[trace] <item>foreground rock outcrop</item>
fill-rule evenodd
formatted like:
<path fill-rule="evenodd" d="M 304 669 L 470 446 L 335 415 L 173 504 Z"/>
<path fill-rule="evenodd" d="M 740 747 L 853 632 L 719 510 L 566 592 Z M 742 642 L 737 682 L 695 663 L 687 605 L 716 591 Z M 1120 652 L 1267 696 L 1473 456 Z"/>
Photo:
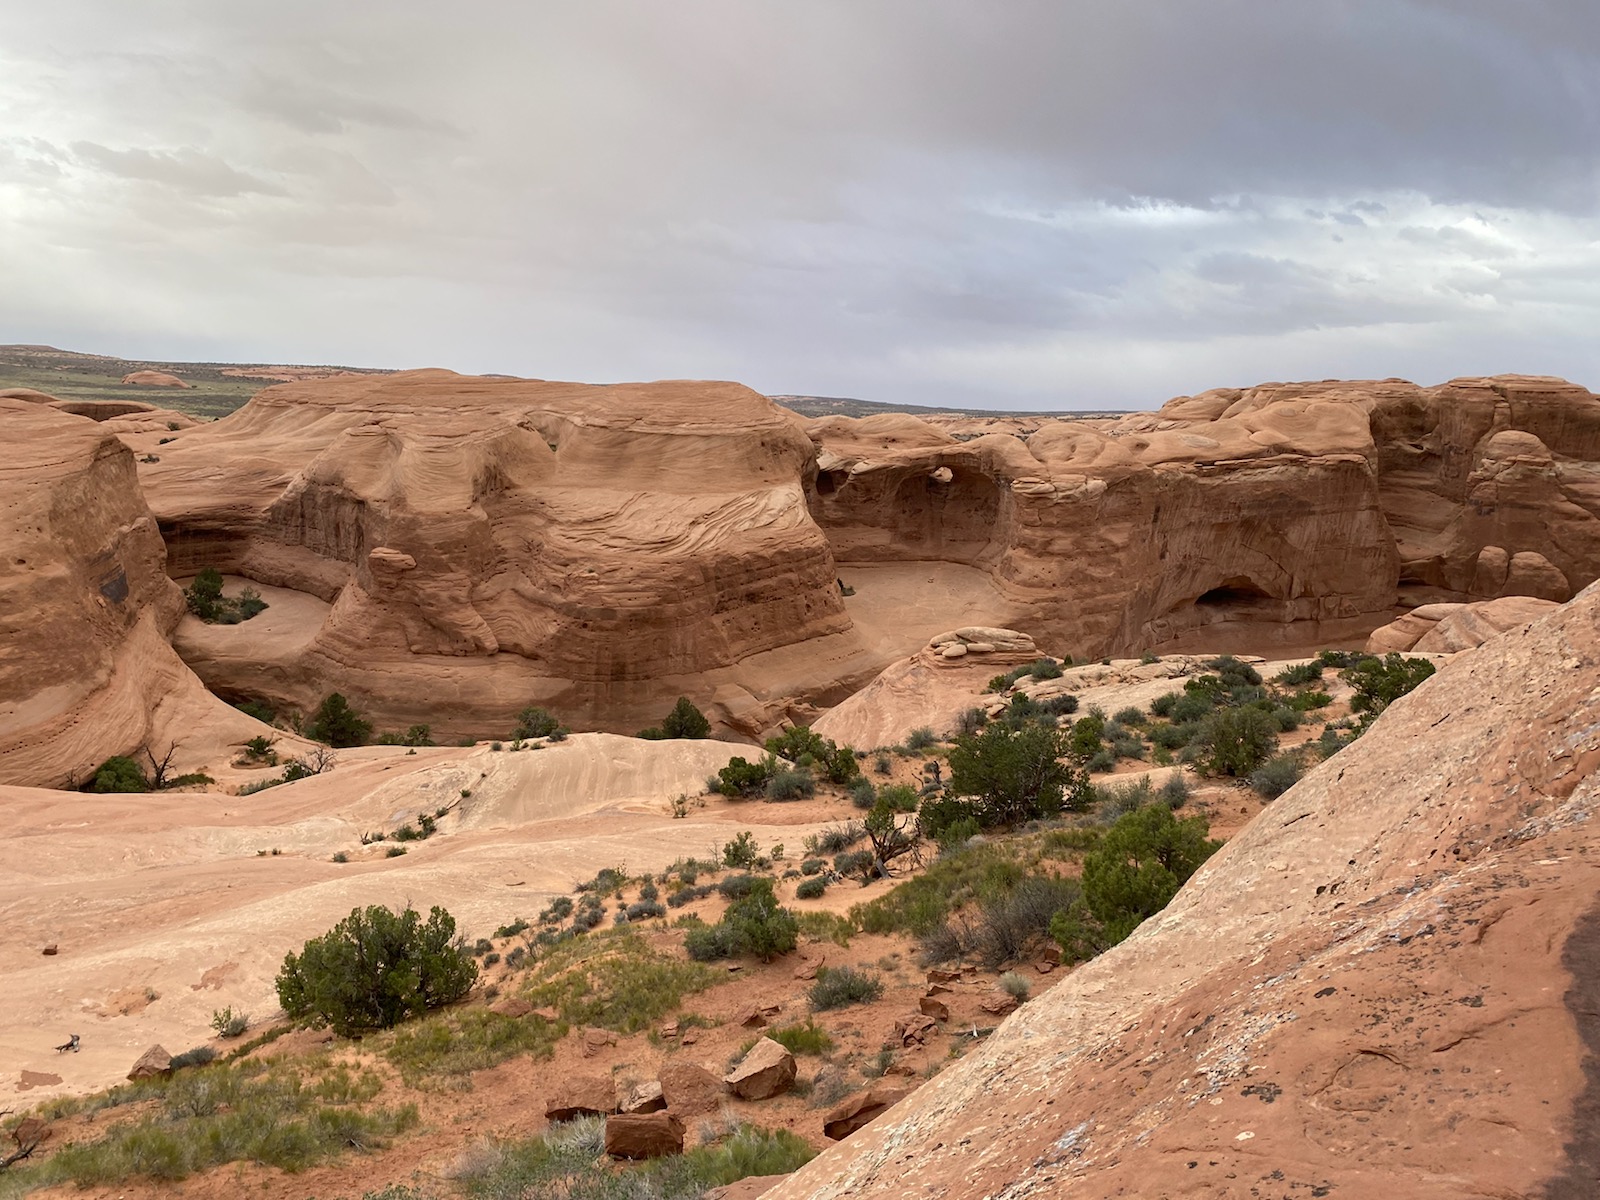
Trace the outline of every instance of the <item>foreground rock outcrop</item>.
<path fill-rule="evenodd" d="M 926 1196 L 1392 1197 L 1449 1200 L 1465 1196 L 1590 1196 L 1600 1171 L 1600 972 L 1600 831 L 1594 820 L 1600 785 L 1600 589 L 1591 589 L 1559 610 L 1459 658 L 1387 711 L 1362 740 L 1315 770 L 1224 847 L 1166 909 L 1121 946 L 1074 972 L 1005 1021 L 985 1045 L 769 1193 L 776 1199 Z"/>
<path fill-rule="evenodd" d="M 1371 653 L 1410 652 L 1452 653 L 1474 648 L 1509 629 L 1536 620 L 1559 606 L 1554 602 L 1533 597 L 1513 596 L 1495 600 L 1464 604 L 1434 604 L 1421 606 L 1376 631 L 1369 637 L 1365 649 Z"/>
<path fill-rule="evenodd" d="M 1019 626 L 1050 648 L 1092 657 L 1162 647 L 1265 651 L 1270 641 L 1331 644 L 1382 625 L 1399 599 L 1462 601 L 1518 594 L 1562 601 L 1600 575 L 1600 401 L 1583 388 L 1555 379 L 1510 376 L 1423 387 L 1401 381 L 1267 385 L 1207 392 L 1115 421 L 1051 421 L 1026 436 L 995 433 L 962 438 L 912 416 L 824 417 L 807 424 L 821 450 L 812 506 L 841 563 L 930 558 L 981 566 L 1030 614 Z"/>
<path fill-rule="evenodd" d="M 207 682 L 224 694 L 255 694 L 301 709 L 339 688 L 384 723 L 428 722 L 447 732 L 503 727 L 528 703 L 546 703 L 581 725 L 635 729 L 656 720 L 681 691 L 693 689 L 721 723 L 757 731 L 781 717 L 783 699 L 816 688 L 819 652 L 824 689 L 882 664 L 840 666 L 860 648 L 846 640 L 831 650 L 817 647 L 850 631 L 827 542 L 808 514 L 803 491 L 815 451 L 792 417 L 751 391 L 733 384 L 675 383 L 598 387 L 417 372 L 284 384 L 261 393 L 242 410 L 165 445 L 142 477 L 179 575 L 207 566 L 313 596 L 332 606 L 291 658 L 264 670 L 217 655 L 190 658 Z M 779 699 L 776 714 L 757 693 L 770 686 Z"/>

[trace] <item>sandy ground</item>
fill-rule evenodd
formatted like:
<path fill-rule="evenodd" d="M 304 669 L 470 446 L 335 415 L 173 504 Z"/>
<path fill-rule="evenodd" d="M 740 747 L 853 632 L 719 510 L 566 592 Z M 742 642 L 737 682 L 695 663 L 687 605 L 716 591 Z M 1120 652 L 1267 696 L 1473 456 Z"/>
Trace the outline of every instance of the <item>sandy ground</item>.
<path fill-rule="evenodd" d="M 686 819 L 672 819 L 668 799 L 678 792 L 693 793 L 740 748 L 717 742 L 652 742 L 592 733 L 538 751 L 372 748 L 346 752 L 330 774 L 244 797 L 202 792 L 91 797 L 25 788 L 0 788 L 0 809 L 9 836 L 0 845 L 0 954 L 8 964 L 6 1018 L 0 1026 L 0 1095 L 25 1091 L 29 1100 L 101 1088 L 117 1081 L 152 1042 L 175 1053 L 208 1040 L 212 1012 L 228 1006 L 265 1018 L 277 1009 L 272 983 L 284 954 L 365 904 L 444 904 L 471 939 L 539 908 L 603 866 L 624 864 L 631 870 L 660 870 L 682 855 L 708 856 L 740 829 L 750 829 L 762 845 L 803 840 L 799 811 L 763 821 L 755 806 L 691 808 Z M 402 857 L 385 858 L 388 843 L 362 846 L 362 833 L 387 830 L 441 807 L 448 810 L 432 840 L 409 843 Z M 72 1032 L 82 1035 L 81 1053 L 54 1053 Z"/>
<path fill-rule="evenodd" d="M 1006 627 L 1021 614 L 1017 606 L 1004 597 L 983 570 L 952 563 L 928 561 L 864 565 L 840 564 L 839 578 L 856 593 L 845 599 L 846 608 L 863 640 L 888 661 L 917 653 L 934 635 L 967 626 Z"/>

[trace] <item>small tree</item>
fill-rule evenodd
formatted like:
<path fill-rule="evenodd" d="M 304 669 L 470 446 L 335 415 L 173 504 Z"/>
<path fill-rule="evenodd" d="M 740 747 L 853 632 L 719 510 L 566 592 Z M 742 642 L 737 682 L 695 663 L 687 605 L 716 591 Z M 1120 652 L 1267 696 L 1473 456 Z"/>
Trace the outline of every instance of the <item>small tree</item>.
<path fill-rule="evenodd" d="M 220 572 L 211 566 L 200 570 L 185 593 L 186 602 L 190 612 L 205 622 L 215 622 L 219 616 L 223 590 L 223 581 Z"/>
<path fill-rule="evenodd" d="M 275 983 L 281 1005 L 290 1017 L 332 1027 L 342 1037 L 391 1027 L 406 1018 L 464 998 L 477 978 L 477 967 L 465 942 L 456 936 L 455 919 L 444 909 L 434 905 L 426 921 L 409 905 L 400 913 L 377 905 L 355 909 L 328 933 L 306 942 L 300 954 L 288 953 Z"/>
<path fill-rule="evenodd" d="M 1278 742 L 1276 725 L 1269 713 L 1255 707 L 1217 709 L 1203 721 L 1194 743 L 1201 749 L 1200 766 L 1208 773 L 1240 778 L 1247 777 L 1276 751 Z"/>
<path fill-rule="evenodd" d="M 703 739 L 709 736 L 711 729 L 710 722 L 701 711 L 686 697 L 680 696 L 672 710 L 663 721 L 661 729 L 667 739 Z"/>
<path fill-rule="evenodd" d="M 97 793 L 134 793 L 151 791 L 151 785 L 134 759 L 126 756 L 113 756 L 99 766 L 86 790 Z"/>
<path fill-rule="evenodd" d="M 340 693 L 330 693 L 319 706 L 305 730 L 306 736 L 337 748 L 344 748 L 363 745 L 371 731 L 371 724 L 360 717 Z"/>
<path fill-rule="evenodd" d="M 977 799 L 977 817 L 985 828 L 1015 824 L 1060 812 L 1064 806 L 1076 810 L 1087 805 L 1087 786 L 1085 773 L 1061 761 L 1069 749 L 1067 735 L 1050 726 L 1031 724 L 1015 730 L 993 722 L 979 734 L 959 737 L 949 756 L 951 793 Z"/>
<path fill-rule="evenodd" d="M 559 720 L 547 710 L 541 707 L 530 706 L 523 709 L 518 716 L 518 722 L 513 732 L 514 738 L 523 740 L 542 737 L 548 737 L 556 733 L 561 727 Z"/>
<path fill-rule="evenodd" d="M 1177 821 L 1167 803 L 1153 803 L 1121 817 L 1083 861 L 1082 898 L 1055 916 L 1050 925 L 1050 933 L 1074 960 L 1089 958 L 1127 938 L 1142 921 L 1160 911 L 1204 862 L 1222 846 L 1220 842 L 1207 839 L 1208 823 L 1203 815 Z"/>
<path fill-rule="evenodd" d="M 1376 657 L 1365 658 L 1341 672 L 1341 677 L 1353 687 L 1355 693 L 1351 701 L 1351 711 L 1363 713 L 1362 728 L 1367 726 L 1395 700 L 1411 691 L 1436 672 L 1434 665 L 1426 659 L 1404 657 L 1395 651 L 1380 659 Z"/>

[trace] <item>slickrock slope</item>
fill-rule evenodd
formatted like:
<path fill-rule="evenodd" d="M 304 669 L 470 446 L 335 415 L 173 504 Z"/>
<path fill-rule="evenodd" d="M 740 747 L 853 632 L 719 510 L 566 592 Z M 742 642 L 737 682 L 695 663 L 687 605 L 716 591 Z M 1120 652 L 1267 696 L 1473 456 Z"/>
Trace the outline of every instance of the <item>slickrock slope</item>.
<path fill-rule="evenodd" d="M 1502 632 L 1540 618 L 1559 606 L 1554 601 L 1515 596 L 1466 604 L 1433 604 L 1420 606 L 1399 619 L 1375 631 L 1368 640 L 1366 648 L 1371 653 L 1408 652 L 1453 653 L 1476 647 Z"/>
<path fill-rule="evenodd" d="M 0 420 L 10 447 L 0 466 L 0 677 L 0 783 L 59 785 L 81 780 L 109 755 L 133 752 L 172 729 L 193 729 L 194 717 L 218 715 L 221 725 L 207 733 L 226 734 L 229 721 L 256 724 L 210 697 L 166 641 L 183 608 L 181 593 L 164 572 L 165 552 L 154 520 L 140 493 L 132 455 L 106 426 L 58 411 L 48 404 L 0 398 Z"/>
<path fill-rule="evenodd" d="M 269 389 L 231 417 L 183 434 L 142 471 L 178 575 L 209 565 L 263 583 L 305 592 L 333 605 L 294 670 L 262 680 L 212 659 L 191 660 L 210 685 L 229 695 L 271 684 L 270 699 L 306 707 L 334 687 L 350 693 L 381 723 L 429 722 L 448 731 L 506 727 L 527 703 L 546 703 L 580 724 L 633 729 L 649 723 L 684 689 L 713 699 L 719 721 L 755 732 L 781 717 L 788 698 L 832 689 L 883 664 L 858 662 L 827 542 L 808 515 L 803 489 L 814 451 L 795 420 L 756 394 L 735 384 L 669 383 L 601 387 L 420 372 L 291 383 Z"/>
<path fill-rule="evenodd" d="M 911 416 L 829 417 L 807 422 L 821 450 L 812 507 L 842 563 L 890 558 L 937 558 L 985 567 L 1007 594 L 1031 609 L 1024 628 L 1047 646 L 1094 656 L 1162 645 L 1265 649 L 1264 635 L 1308 645 L 1349 639 L 1387 621 L 1403 590 L 1421 600 L 1467 600 L 1521 594 L 1562 601 L 1600 575 L 1600 402 L 1582 387 L 1551 379 L 1509 376 L 1422 387 L 1401 381 L 1269 385 L 1207 392 L 1117 420 L 1049 422 L 1027 437 L 992 434 L 964 441 Z"/>
<path fill-rule="evenodd" d="M 768 1194 L 772 1200 L 836 1197 L 1406 1197 L 1411 1200 L 1522 1196 L 1589 1197 L 1600 1174 L 1599 1091 L 1600 832 L 1593 819 L 1600 778 L 1600 589 L 1592 588 L 1561 610 L 1458 659 L 1387 711 L 1366 736 L 1282 796 L 1206 865 L 1166 910 L 1118 947 L 1029 1003 L 966 1060 Z"/>

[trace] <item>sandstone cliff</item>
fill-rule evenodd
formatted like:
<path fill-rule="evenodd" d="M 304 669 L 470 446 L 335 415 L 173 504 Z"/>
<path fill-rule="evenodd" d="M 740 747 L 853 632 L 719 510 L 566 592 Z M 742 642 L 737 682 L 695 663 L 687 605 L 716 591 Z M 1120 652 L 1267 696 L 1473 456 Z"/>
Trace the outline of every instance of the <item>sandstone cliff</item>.
<path fill-rule="evenodd" d="M 1591 589 L 1564 608 L 1460 658 L 1388 710 L 1365 737 L 1287 792 L 1209 862 L 1167 909 L 1128 940 L 1028 1004 L 964 1061 L 768 1194 L 773 1199 L 939 1196 L 1391 1197 L 1450 1200 L 1465 1196 L 1591 1196 L 1600 1165 L 1595 1138 L 1600 992 L 1593 959 L 1600 936 L 1600 835 L 1592 818 L 1600 792 L 1600 589 Z"/>
<path fill-rule="evenodd" d="M 320 598 L 331 606 L 294 664 L 265 678 L 217 658 L 192 660 L 207 682 L 225 694 L 266 690 L 273 699 L 305 707 L 334 687 L 352 693 L 379 721 L 473 730 L 503 728 L 526 703 L 548 703 L 579 724 L 634 728 L 650 723 L 689 685 L 702 697 L 723 688 L 721 718 L 736 725 L 747 707 L 752 733 L 782 715 L 787 698 L 813 689 L 814 660 L 849 659 L 859 647 L 826 645 L 850 631 L 827 542 L 809 516 L 803 492 L 814 450 L 795 420 L 750 390 L 731 384 L 669 383 L 604 387 L 457 376 L 441 370 L 288 383 L 265 391 L 231 417 L 183 434 L 142 471 L 178 576 L 206 565 Z M 821 684 L 837 689 L 840 676 L 869 669 L 833 663 Z M 774 715 L 754 694 L 769 682 L 778 698 Z M 817 652 L 785 661 L 782 652 L 803 645 Z"/>
<path fill-rule="evenodd" d="M 0 465 L 0 602 L 0 783 L 58 786 L 81 781 L 107 756 L 139 751 L 148 741 L 200 712 L 254 725 L 210 697 L 173 652 L 167 640 L 183 609 L 182 595 L 165 573 L 165 552 L 156 524 L 140 493 L 132 455 L 106 426 L 27 400 L 0 398 L 0 419 L 11 447 Z"/>
<path fill-rule="evenodd" d="M 1265 385 L 1177 398 L 1158 411 L 1113 420 L 1049 422 L 1027 435 L 986 434 L 964 440 L 913 417 L 823 418 L 807 423 L 821 454 L 811 505 L 842 563 L 930 557 L 980 566 L 1030 611 L 1023 627 L 1049 648 L 1094 656 L 1200 639 L 1209 648 L 1265 648 L 1264 638 L 1307 645 L 1348 639 L 1384 622 L 1398 601 L 1465 600 L 1520 594 L 1562 601 L 1600 575 L 1600 401 L 1581 387 L 1550 379 L 1500 376 L 1423 388 L 1403 381 Z"/>

